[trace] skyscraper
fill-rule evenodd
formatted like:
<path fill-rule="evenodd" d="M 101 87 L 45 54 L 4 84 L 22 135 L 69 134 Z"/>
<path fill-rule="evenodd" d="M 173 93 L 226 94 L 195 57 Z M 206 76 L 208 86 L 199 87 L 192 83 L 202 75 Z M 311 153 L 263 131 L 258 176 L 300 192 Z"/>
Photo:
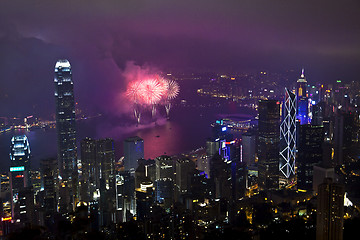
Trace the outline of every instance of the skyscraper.
<path fill-rule="evenodd" d="M 295 169 L 296 147 L 296 95 L 291 92 L 290 90 L 285 88 L 285 100 L 283 106 L 283 119 L 280 126 L 280 159 L 279 168 L 280 172 L 284 175 L 286 179 L 289 179 L 291 175 L 295 175 Z"/>
<path fill-rule="evenodd" d="M 15 221 L 21 218 L 21 212 L 20 205 L 21 205 L 20 201 L 21 193 L 25 191 L 26 187 L 30 186 L 30 178 L 29 174 L 30 162 L 30 155 L 31 151 L 30 150 L 28 138 L 24 135 L 19 135 L 21 136 L 16 136 L 12 137 L 11 142 L 10 161 L 11 159 L 10 170 L 10 181 L 12 201 L 12 217 Z"/>
<path fill-rule="evenodd" d="M 259 100 L 259 121 L 258 125 L 259 129 L 258 155 L 259 183 L 259 188 L 270 190 L 279 188 L 279 152 L 280 130 L 280 102 L 275 100 Z"/>
<path fill-rule="evenodd" d="M 137 136 L 133 137 L 131 137 L 124 140 L 124 145 L 123 143 L 124 149 L 124 162 L 125 170 L 134 173 L 135 171 L 138 166 L 137 160 L 140 159 L 144 158 L 144 140 Z"/>
<path fill-rule="evenodd" d="M 61 211 L 67 212 L 75 200 L 72 198 L 76 195 L 77 175 L 77 157 L 76 136 L 75 113 L 75 106 L 73 86 L 71 66 L 68 60 L 58 60 L 55 66 L 55 74 L 54 78 L 55 88 L 56 118 L 57 137 L 58 149 L 58 157 L 59 173 L 62 179 L 62 186 L 70 191 L 61 191 L 65 193 L 68 192 L 70 196 L 60 196 L 61 200 L 60 212 Z"/>
<path fill-rule="evenodd" d="M 344 209 L 344 199 L 345 189 L 344 185 L 338 183 L 334 183 L 331 178 L 326 178 L 323 184 L 320 184 L 318 188 L 317 210 L 316 235 L 316 240 L 339 240 L 343 239 L 343 231 Z"/>
<path fill-rule="evenodd" d="M 315 126 L 308 124 L 303 124 L 305 125 L 300 125 L 299 130 L 298 154 L 297 165 L 297 185 L 299 189 L 306 190 L 312 190 L 313 180 L 313 170 L 314 166 L 320 164 L 322 160 L 323 153 L 322 148 L 324 137 L 324 130 L 323 126 Z"/>
<path fill-rule="evenodd" d="M 96 160 L 96 140 L 90 138 L 86 138 L 81 141 L 81 191 L 80 193 L 82 201 L 89 202 L 93 200 L 93 196 L 97 188 L 98 170 L 99 172 L 98 164 Z"/>

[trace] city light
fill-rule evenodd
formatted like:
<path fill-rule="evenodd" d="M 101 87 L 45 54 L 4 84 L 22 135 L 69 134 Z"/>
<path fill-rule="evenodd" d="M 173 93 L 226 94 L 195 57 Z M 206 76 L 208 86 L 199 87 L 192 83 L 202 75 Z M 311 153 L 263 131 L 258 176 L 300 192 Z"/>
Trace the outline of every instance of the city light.
<path fill-rule="evenodd" d="M 18 167 L 10 167 L 10 172 L 24 171 L 24 166 L 20 166 Z"/>

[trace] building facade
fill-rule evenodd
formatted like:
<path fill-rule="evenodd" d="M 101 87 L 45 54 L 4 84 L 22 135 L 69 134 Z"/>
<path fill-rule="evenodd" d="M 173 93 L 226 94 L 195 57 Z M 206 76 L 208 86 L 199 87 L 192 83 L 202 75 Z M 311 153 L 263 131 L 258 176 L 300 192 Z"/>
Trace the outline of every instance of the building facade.
<path fill-rule="evenodd" d="M 55 88 L 56 119 L 57 137 L 57 144 L 58 154 L 57 154 L 59 169 L 59 173 L 62 180 L 61 186 L 64 194 L 64 196 L 60 196 L 60 212 L 64 213 L 74 208 L 74 204 L 77 193 L 77 184 L 78 178 L 77 176 L 78 172 L 76 163 L 77 163 L 76 127 L 75 118 L 75 105 L 71 66 L 68 60 L 62 59 L 64 60 L 58 60 L 55 66 L 55 74 L 54 78 Z"/>
<path fill-rule="evenodd" d="M 260 189 L 270 190 L 279 188 L 279 152 L 280 130 L 280 102 L 275 100 L 260 100 L 258 109 L 259 113 L 259 121 L 258 125 L 259 129 L 258 150 L 258 163 L 259 185 Z"/>

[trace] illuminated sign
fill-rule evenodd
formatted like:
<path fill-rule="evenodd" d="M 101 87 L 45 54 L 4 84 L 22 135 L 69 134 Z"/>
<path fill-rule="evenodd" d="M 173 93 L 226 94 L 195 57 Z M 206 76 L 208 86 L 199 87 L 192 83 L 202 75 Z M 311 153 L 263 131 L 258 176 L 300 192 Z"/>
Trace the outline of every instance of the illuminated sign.
<path fill-rule="evenodd" d="M 25 176 L 23 175 L 18 175 L 14 178 L 23 178 Z"/>
<path fill-rule="evenodd" d="M 2 216 L 1 220 L 4 221 L 8 221 L 12 220 L 12 217 L 7 217 L 3 218 Z"/>
<path fill-rule="evenodd" d="M 24 171 L 24 166 L 21 166 L 17 167 L 10 167 L 10 172 L 23 171 Z"/>

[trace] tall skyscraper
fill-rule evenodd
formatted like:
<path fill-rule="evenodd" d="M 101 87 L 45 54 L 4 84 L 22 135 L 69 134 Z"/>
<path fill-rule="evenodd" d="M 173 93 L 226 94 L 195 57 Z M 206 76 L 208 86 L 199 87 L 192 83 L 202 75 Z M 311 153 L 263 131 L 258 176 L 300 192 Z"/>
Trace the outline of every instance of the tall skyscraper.
<path fill-rule="evenodd" d="M 54 79 L 55 85 L 56 117 L 56 121 L 58 144 L 58 157 L 60 174 L 63 180 L 71 179 L 71 178 L 76 168 L 77 157 L 76 136 L 75 113 L 75 106 L 73 86 L 71 66 L 68 60 L 58 60 L 55 66 L 55 75 Z"/>
<path fill-rule="evenodd" d="M 324 130 L 323 126 L 316 126 L 308 124 L 304 124 L 299 126 L 299 140 L 298 144 L 297 175 L 297 185 L 299 189 L 306 190 L 312 190 L 313 180 L 313 170 L 314 166 L 321 163 L 323 154 L 322 147 L 324 139 Z"/>
<path fill-rule="evenodd" d="M 344 185 L 338 183 L 334 183 L 331 178 L 326 178 L 323 184 L 320 184 L 318 188 L 317 211 L 316 234 L 316 240 L 339 240 L 343 239 L 343 231 L 344 209 L 344 199 L 345 189 Z"/>
<path fill-rule="evenodd" d="M 280 130 L 280 102 L 275 100 L 260 100 L 258 109 L 259 113 L 259 124 L 258 122 L 259 132 L 258 150 L 259 188 L 269 190 L 279 188 L 279 152 Z"/>
<path fill-rule="evenodd" d="M 80 198 L 82 201 L 89 202 L 93 200 L 94 192 L 95 194 L 98 187 L 97 182 L 99 169 L 98 164 L 96 160 L 96 139 L 86 138 L 81 141 L 81 183 Z"/>
<path fill-rule="evenodd" d="M 286 179 L 290 179 L 291 175 L 295 175 L 295 170 L 296 148 L 296 95 L 291 92 L 290 90 L 285 88 L 285 100 L 283 106 L 283 119 L 280 126 L 280 158 L 279 169 L 280 171 Z"/>
<path fill-rule="evenodd" d="M 133 137 L 131 137 L 124 140 L 124 145 L 123 143 L 124 149 L 124 162 L 125 170 L 134 173 L 136 169 L 138 166 L 137 160 L 144 158 L 144 140 L 137 136 Z"/>
<path fill-rule="evenodd" d="M 20 202 L 21 198 L 21 194 L 30 184 L 30 178 L 29 174 L 30 166 L 30 153 L 31 153 L 28 139 L 25 135 L 16 136 L 12 137 L 11 142 L 10 161 L 11 159 L 10 170 L 10 182 L 12 201 L 12 217 L 14 221 L 15 221 L 21 218 L 21 210 L 20 208 L 22 203 Z"/>
<path fill-rule="evenodd" d="M 76 134 L 75 111 L 75 106 L 73 86 L 71 66 L 68 60 L 58 60 L 55 66 L 55 74 L 54 78 L 55 88 L 56 118 L 57 137 L 58 149 L 58 157 L 59 173 L 62 179 L 61 187 L 61 192 L 66 195 L 60 195 L 60 212 L 66 213 L 72 208 L 77 194 L 77 183 L 78 179 L 77 174 L 77 157 Z"/>

